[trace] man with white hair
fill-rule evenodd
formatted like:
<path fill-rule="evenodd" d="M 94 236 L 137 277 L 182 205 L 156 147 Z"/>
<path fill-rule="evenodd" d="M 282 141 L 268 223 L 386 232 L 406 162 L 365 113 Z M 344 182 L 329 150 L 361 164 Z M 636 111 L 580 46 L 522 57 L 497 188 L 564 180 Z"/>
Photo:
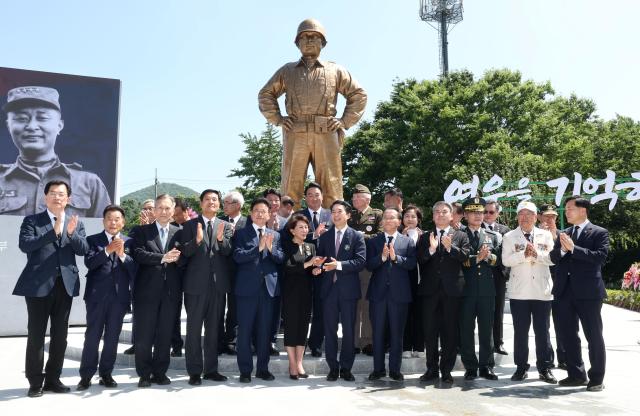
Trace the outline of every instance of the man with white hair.
<path fill-rule="evenodd" d="M 549 231 L 535 227 L 537 208 L 531 201 L 521 201 L 517 208 L 518 227 L 505 235 L 502 244 L 502 261 L 504 265 L 511 268 L 507 294 L 509 298 L 514 330 L 514 361 L 517 367 L 510 380 L 521 381 L 527 378 L 528 362 L 528 336 L 532 321 L 535 336 L 536 350 L 536 366 L 541 380 L 555 385 L 557 381 L 550 370 L 552 363 L 552 349 L 549 332 L 551 307 L 553 296 L 551 292 L 553 286 L 549 266 L 553 264 L 550 259 L 550 253 L 554 245 L 553 237 Z"/>

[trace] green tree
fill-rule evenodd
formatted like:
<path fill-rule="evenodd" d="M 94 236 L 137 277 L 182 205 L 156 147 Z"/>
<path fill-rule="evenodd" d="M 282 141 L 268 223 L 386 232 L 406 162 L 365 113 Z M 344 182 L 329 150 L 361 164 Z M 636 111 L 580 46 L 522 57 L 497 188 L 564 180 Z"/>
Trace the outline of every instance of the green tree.
<path fill-rule="evenodd" d="M 244 196 L 246 201 L 251 201 L 262 193 L 264 189 L 271 188 L 279 188 L 281 179 L 282 151 L 283 153 L 282 143 L 280 139 L 280 134 L 275 126 L 267 123 L 266 128 L 259 137 L 250 133 L 239 134 L 245 146 L 244 156 L 239 159 L 240 168 L 233 169 L 227 177 L 235 177 L 244 178 L 243 186 L 238 189 Z"/>
<path fill-rule="evenodd" d="M 597 118 L 595 102 L 574 96 L 564 97 L 556 95 L 550 83 L 538 83 L 522 79 L 520 72 L 492 69 L 476 80 L 469 71 L 454 72 L 445 78 L 419 82 L 412 79 L 394 82 L 390 100 L 379 103 L 372 122 L 363 122 L 357 132 L 346 140 L 343 157 L 347 190 L 357 183 L 367 184 L 374 193 L 375 203 L 380 204 L 384 189 L 390 186 L 400 187 L 409 201 L 426 208 L 442 198 L 444 191 L 454 178 L 466 183 L 477 173 L 481 186 L 496 173 L 511 184 L 526 176 L 532 181 L 542 181 L 563 176 L 573 179 L 573 172 L 581 173 L 584 177 L 604 178 L 606 169 L 614 170 L 619 177 L 628 177 L 640 167 L 640 124 L 621 115 L 607 122 Z M 640 203 L 619 202 L 613 213 L 608 211 L 606 202 L 597 203 L 592 214 L 593 220 L 610 228 L 614 251 L 637 249 L 640 242 Z M 553 201 L 554 195 L 547 186 L 532 185 L 533 193 Z M 513 208 L 517 201 L 507 201 L 506 205 Z"/>

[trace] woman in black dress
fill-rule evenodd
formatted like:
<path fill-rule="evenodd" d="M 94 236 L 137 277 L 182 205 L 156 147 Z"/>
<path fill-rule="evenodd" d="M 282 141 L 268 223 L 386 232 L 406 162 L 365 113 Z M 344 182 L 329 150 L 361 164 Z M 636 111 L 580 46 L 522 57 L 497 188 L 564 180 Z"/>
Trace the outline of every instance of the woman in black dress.
<path fill-rule="evenodd" d="M 282 238 L 285 258 L 282 287 L 282 313 L 284 321 L 284 344 L 288 353 L 290 378 L 295 380 L 308 377 L 304 370 L 302 363 L 311 314 L 312 296 L 312 266 L 321 264 L 322 258 L 315 258 L 315 246 L 304 241 L 309 231 L 309 221 L 304 215 L 296 214 L 289 221 L 284 232 L 289 232 L 293 238 Z"/>
<path fill-rule="evenodd" d="M 409 311 L 405 328 L 403 344 L 403 358 L 418 357 L 425 358 L 424 348 L 424 344 L 421 302 L 421 298 L 417 294 L 418 287 L 419 265 L 415 265 L 417 266 L 409 272 L 411 282 L 412 300 L 409 306 Z M 404 209 L 402 222 L 403 226 L 403 233 L 413 239 L 417 246 L 419 238 L 422 238 L 423 232 L 420 228 L 422 217 L 422 212 L 416 205 L 409 205 Z"/>

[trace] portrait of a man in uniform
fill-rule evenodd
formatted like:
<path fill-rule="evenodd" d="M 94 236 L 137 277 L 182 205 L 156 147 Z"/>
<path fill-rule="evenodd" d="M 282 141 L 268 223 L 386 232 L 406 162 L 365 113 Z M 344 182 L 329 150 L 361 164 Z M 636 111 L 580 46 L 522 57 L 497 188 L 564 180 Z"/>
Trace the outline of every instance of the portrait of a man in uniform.
<path fill-rule="evenodd" d="M 43 85 L 32 84 L 6 89 L 6 101 L 0 114 L 10 137 L 8 141 L 5 131 L 0 135 L 2 155 L 0 167 L 0 215 L 24 216 L 43 211 L 46 207 L 44 189 L 45 184 L 50 181 L 61 180 L 71 185 L 72 195 L 66 210 L 69 214 L 87 218 L 101 217 L 103 210 L 112 201 L 114 182 L 108 189 L 101 177 L 86 167 L 113 165 L 112 171 L 115 177 L 115 153 L 117 136 L 113 137 L 115 143 L 107 143 L 102 139 L 95 138 L 98 143 L 93 143 L 95 151 L 86 152 L 88 143 L 78 147 L 76 135 L 87 141 L 93 138 L 85 136 L 96 130 L 96 122 L 84 116 L 73 123 L 74 130 L 81 120 L 91 124 L 84 127 L 84 133 L 65 134 L 65 120 L 61 103 L 70 103 L 75 97 L 68 97 L 64 100 L 58 89 Z M 89 99 L 91 90 L 78 84 L 76 91 L 87 92 L 85 99 Z M 60 140 L 67 151 L 61 154 L 57 145 Z M 96 102 L 95 111 L 101 111 L 100 103 Z M 17 152 L 17 157 L 12 155 L 12 144 Z M 83 104 L 74 102 L 76 108 Z M 96 137 L 102 137 L 96 132 Z"/>

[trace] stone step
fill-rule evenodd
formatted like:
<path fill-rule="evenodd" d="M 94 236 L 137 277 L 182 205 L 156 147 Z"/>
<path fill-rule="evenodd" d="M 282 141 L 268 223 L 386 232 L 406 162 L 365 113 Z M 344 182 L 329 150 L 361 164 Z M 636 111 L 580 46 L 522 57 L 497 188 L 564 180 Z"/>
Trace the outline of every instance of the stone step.
<path fill-rule="evenodd" d="M 69 331 L 66 358 L 80 362 L 84 340 L 84 327 L 71 327 Z M 326 375 L 329 369 L 324 356 L 320 358 L 316 358 L 307 353 L 304 360 L 305 370 L 312 375 Z M 425 370 L 425 358 L 415 358 L 403 358 L 401 371 L 405 374 L 422 374 Z M 373 358 L 362 354 L 357 354 L 352 369 L 353 374 L 367 375 L 373 368 Z M 287 375 L 289 370 L 286 352 L 281 352 L 278 357 L 271 357 L 269 368 L 271 372 L 277 375 Z M 224 374 L 230 375 L 238 373 L 236 357 L 224 354 L 219 356 L 219 371 Z M 123 351 L 131 346 L 127 343 L 119 343 L 116 361 L 116 366 L 135 368 L 135 360 L 133 355 L 125 355 Z M 495 354 L 496 367 L 513 365 L 512 355 L 506 356 Z M 185 361 L 184 357 L 171 357 L 170 369 L 185 370 Z M 464 370 L 458 356 L 454 370 Z M 512 340 L 505 340 L 505 345 L 512 345 Z M 388 353 L 384 362 L 388 363 Z"/>

